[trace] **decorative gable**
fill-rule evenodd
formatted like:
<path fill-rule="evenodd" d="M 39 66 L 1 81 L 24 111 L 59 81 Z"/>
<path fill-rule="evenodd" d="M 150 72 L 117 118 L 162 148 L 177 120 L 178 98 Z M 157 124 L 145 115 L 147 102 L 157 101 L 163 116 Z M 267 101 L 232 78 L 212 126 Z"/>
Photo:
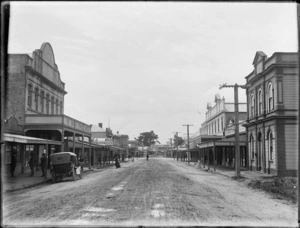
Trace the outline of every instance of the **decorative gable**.
<path fill-rule="evenodd" d="M 255 57 L 253 61 L 253 64 L 255 68 L 255 74 L 257 74 L 261 73 L 264 69 L 264 63 L 267 57 L 267 56 L 264 52 L 260 51 L 257 51 Z"/>

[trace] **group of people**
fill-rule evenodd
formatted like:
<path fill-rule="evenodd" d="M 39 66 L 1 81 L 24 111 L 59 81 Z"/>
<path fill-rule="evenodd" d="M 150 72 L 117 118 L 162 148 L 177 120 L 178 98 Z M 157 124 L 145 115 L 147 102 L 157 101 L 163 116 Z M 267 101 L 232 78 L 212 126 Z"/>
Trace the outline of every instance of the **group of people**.
<path fill-rule="evenodd" d="M 46 169 L 47 171 L 46 158 L 46 153 L 44 152 L 41 157 L 40 162 L 41 169 L 42 171 L 42 176 L 40 177 L 45 177 Z M 11 160 L 11 170 L 10 168 L 11 176 L 14 177 L 16 176 L 14 174 L 17 162 L 16 153 L 12 153 Z M 28 165 L 30 168 L 31 172 L 30 176 L 34 176 L 34 174 L 35 160 L 33 154 L 30 155 L 30 160 L 28 161 Z M 116 155 L 115 158 L 115 164 L 116 168 L 121 168 L 119 155 Z M 82 166 L 83 160 L 83 159 L 81 156 L 79 159 L 79 163 L 81 167 L 81 171 L 83 168 L 83 164 Z M 147 162 L 149 158 L 149 154 L 147 154 Z"/>
<path fill-rule="evenodd" d="M 11 156 L 11 160 L 10 169 L 11 177 L 15 177 L 15 171 L 17 163 L 17 159 L 16 154 L 14 151 Z M 44 152 L 41 157 L 40 162 L 41 160 L 40 164 L 42 172 L 42 177 L 45 177 L 46 169 L 47 171 L 46 162 L 46 153 Z M 27 164 L 30 168 L 31 173 L 30 176 L 34 176 L 35 159 L 34 158 L 33 154 L 30 155 L 30 159 Z"/>

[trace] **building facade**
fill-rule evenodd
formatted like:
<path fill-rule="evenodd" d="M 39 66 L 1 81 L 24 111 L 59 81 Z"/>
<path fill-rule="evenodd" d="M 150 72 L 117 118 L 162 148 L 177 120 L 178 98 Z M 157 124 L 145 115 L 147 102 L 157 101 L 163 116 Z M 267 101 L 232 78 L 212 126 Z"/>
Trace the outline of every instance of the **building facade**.
<path fill-rule="evenodd" d="M 68 116 L 64 114 L 64 97 L 67 93 L 65 89 L 65 83 L 61 80 L 61 76 L 56 63 L 54 53 L 51 45 L 47 42 L 42 44 L 40 49 L 36 49 L 31 56 L 28 54 L 9 54 L 8 58 L 7 81 L 4 117 L 7 120 L 4 125 L 5 133 L 14 134 L 14 139 L 18 135 L 43 139 L 50 144 L 46 148 L 45 145 L 35 143 L 31 145 L 26 144 L 25 148 L 20 149 L 20 157 L 24 149 L 26 154 L 33 154 L 36 162 L 36 166 L 38 166 L 40 156 L 45 151 L 49 154 L 62 151 L 71 151 L 75 152 L 75 141 L 80 138 L 91 141 L 91 126 Z M 16 146 L 11 146 L 7 141 L 5 150 L 8 157 L 10 152 Z M 68 138 L 73 138 L 73 145 L 69 147 Z M 82 139 L 82 148 L 91 148 L 83 144 Z M 28 140 L 28 142 L 38 142 L 38 140 Z M 30 158 L 26 157 L 25 161 Z"/>
<path fill-rule="evenodd" d="M 216 94 L 214 100 L 215 104 L 213 107 L 209 102 L 207 105 L 207 109 L 204 123 L 202 123 L 199 134 L 195 134 L 191 139 L 190 145 L 194 146 L 190 149 L 191 155 L 191 161 L 200 161 L 205 167 L 205 163 L 209 167 L 212 165 L 221 165 L 234 168 L 235 164 L 235 145 L 234 130 L 235 116 L 234 103 L 226 102 L 224 97 L 221 99 L 219 94 Z M 242 124 L 246 121 L 247 107 L 247 103 L 239 103 L 239 121 L 240 135 L 239 133 L 240 146 L 241 168 L 248 168 L 248 161 L 246 137 L 246 131 Z"/>
<path fill-rule="evenodd" d="M 260 51 L 256 53 L 253 63 L 254 69 L 246 78 L 246 82 L 247 86 L 246 90 L 248 103 L 247 110 L 247 132 L 249 153 L 250 169 L 253 170 L 281 176 L 296 176 L 298 164 L 298 123 L 297 118 L 299 93 L 298 82 L 298 53 L 285 53 L 277 52 L 268 58 L 265 53 Z"/>
<path fill-rule="evenodd" d="M 212 107 L 211 103 L 207 103 L 207 110 L 205 114 L 205 119 L 204 123 L 201 124 L 200 135 L 202 136 L 211 135 L 222 136 L 224 132 L 224 130 L 230 123 L 234 123 L 235 116 L 234 109 L 234 103 L 226 102 L 224 96 L 221 100 L 219 93 L 215 95 L 215 101 L 214 99 L 215 105 L 213 106 Z M 246 120 L 247 108 L 247 103 L 239 103 L 238 107 L 239 109 L 239 120 Z"/>

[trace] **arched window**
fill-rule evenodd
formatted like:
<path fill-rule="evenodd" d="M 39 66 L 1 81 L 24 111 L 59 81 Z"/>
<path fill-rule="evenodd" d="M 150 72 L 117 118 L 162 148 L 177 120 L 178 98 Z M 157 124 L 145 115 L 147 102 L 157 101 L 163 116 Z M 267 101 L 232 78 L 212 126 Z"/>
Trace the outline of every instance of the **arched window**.
<path fill-rule="evenodd" d="M 51 100 L 51 114 L 54 114 L 54 98 L 52 95 Z"/>
<path fill-rule="evenodd" d="M 250 140 L 250 148 L 251 158 L 254 159 L 254 139 L 252 134 L 251 133 Z"/>
<path fill-rule="evenodd" d="M 38 92 L 39 92 L 38 88 L 35 88 L 34 98 L 35 102 L 35 110 L 38 111 Z"/>
<path fill-rule="evenodd" d="M 56 101 L 56 114 L 59 114 L 58 109 L 59 107 L 59 103 L 57 98 Z"/>
<path fill-rule="evenodd" d="M 63 103 L 64 102 L 60 101 L 60 114 L 63 114 Z"/>
<path fill-rule="evenodd" d="M 46 113 L 49 114 L 51 113 L 49 113 L 50 109 L 49 111 L 50 107 L 50 96 L 48 93 L 46 96 Z"/>
<path fill-rule="evenodd" d="M 274 109 L 273 100 L 273 95 L 274 91 L 272 85 L 272 83 L 269 83 L 268 88 L 268 110 L 269 112 L 273 110 Z"/>
<path fill-rule="evenodd" d="M 41 91 L 40 106 L 41 104 L 41 112 L 44 113 L 44 103 L 45 95 L 44 91 Z"/>
<path fill-rule="evenodd" d="M 268 135 L 269 147 L 269 160 L 273 160 L 273 136 L 271 130 Z"/>
<path fill-rule="evenodd" d="M 28 88 L 27 99 L 27 104 L 28 108 L 32 108 L 32 85 L 30 84 L 28 84 Z"/>
<path fill-rule="evenodd" d="M 262 115 L 262 92 L 260 89 L 258 92 L 258 114 L 261 115 Z"/>
<path fill-rule="evenodd" d="M 251 94 L 251 103 L 250 110 L 250 114 L 252 118 L 255 116 L 254 112 L 255 110 L 254 109 L 255 103 L 254 94 Z"/>

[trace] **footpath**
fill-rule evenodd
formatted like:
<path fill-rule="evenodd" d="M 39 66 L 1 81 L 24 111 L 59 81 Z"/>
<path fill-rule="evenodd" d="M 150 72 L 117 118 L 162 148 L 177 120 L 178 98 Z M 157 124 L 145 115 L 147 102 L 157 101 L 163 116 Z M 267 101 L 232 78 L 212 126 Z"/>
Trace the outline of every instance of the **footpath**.
<path fill-rule="evenodd" d="M 50 173 L 50 169 L 47 170 L 47 178 L 43 177 L 41 169 L 38 170 L 34 172 L 34 176 L 30 176 L 30 173 L 27 172 L 23 174 L 19 173 L 20 174 L 15 173 L 15 177 L 7 176 L 2 177 L 2 192 L 10 192 L 19 190 L 27 188 L 34 187 L 34 186 L 49 182 L 52 182 L 52 178 Z M 83 169 L 82 174 L 92 172 L 100 172 L 104 170 L 113 166 L 113 164 L 111 164 L 100 168 L 94 167 L 90 169 L 87 167 L 83 167 Z"/>
<path fill-rule="evenodd" d="M 209 170 L 207 166 L 203 167 L 203 164 L 199 164 L 191 161 L 189 165 L 186 161 L 186 165 L 194 167 L 198 169 L 219 175 L 222 175 L 228 178 L 236 180 L 245 184 L 245 185 L 254 189 L 259 189 L 269 193 L 270 194 L 279 199 L 284 199 L 289 201 L 295 204 L 297 203 L 297 177 L 281 177 L 259 172 L 255 171 L 251 171 L 246 169 L 241 168 L 240 173 L 240 177 L 238 178 L 236 177 L 236 173 L 234 168 L 229 168 L 222 166 L 216 166 L 216 170 L 214 172 L 214 167 L 211 165 Z"/>

